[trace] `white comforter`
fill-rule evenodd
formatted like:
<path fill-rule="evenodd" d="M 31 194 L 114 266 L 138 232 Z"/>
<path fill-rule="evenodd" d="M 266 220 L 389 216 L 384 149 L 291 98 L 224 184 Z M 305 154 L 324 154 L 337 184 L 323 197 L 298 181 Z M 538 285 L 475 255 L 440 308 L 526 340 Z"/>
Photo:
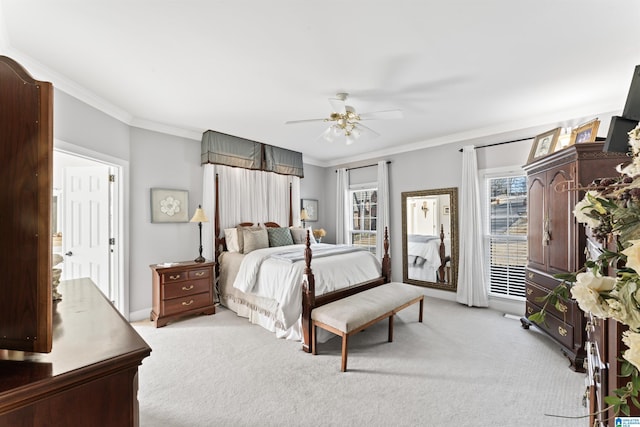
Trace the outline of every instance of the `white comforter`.
<path fill-rule="evenodd" d="M 288 328 L 298 320 L 301 314 L 302 304 L 302 286 L 305 261 L 292 261 L 271 256 L 285 251 L 289 252 L 294 248 L 304 251 L 305 245 L 294 245 L 292 246 L 267 248 L 255 250 L 245 255 L 233 285 L 236 289 L 263 297 L 274 299 L 278 304 L 284 326 Z M 320 257 L 312 258 L 311 266 L 315 279 L 316 296 L 355 284 L 380 277 L 381 273 L 381 265 L 375 256 L 364 250 L 341 252 L 332 257 L 325 253 Z M 312 250 L 322 252 L 333 245 L 320 243 L 311 245 Z"/>

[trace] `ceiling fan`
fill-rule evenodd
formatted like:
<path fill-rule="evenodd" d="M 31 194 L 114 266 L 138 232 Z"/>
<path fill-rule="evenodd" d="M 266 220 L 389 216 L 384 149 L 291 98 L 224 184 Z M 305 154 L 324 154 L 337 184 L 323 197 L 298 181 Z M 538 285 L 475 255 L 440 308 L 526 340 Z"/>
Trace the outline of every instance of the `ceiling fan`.
<path fill-rule="evenodd" d="M 337 93 L 335 98 L 328 98 L 333 110 L 328 118 L 311 119 L 290 121 L 285 122 L 285 124 L 292 124 L 323 121 L 332 123 L 320 136 L 330 142 L 343 135 L 345 136 L 347 145 L 351 144 L 363 134 L 367 134 L 371 137 L 376 137 L 380 135 L 377 132 L 361 123 L 361 121 L 368 120 L 391 119 L 397 119 L 403 117 L 401 110 L 392 110 L 380 111 L 358 114 L 352 106 L 345 104 L 348 97 L 348 93 Z"/>

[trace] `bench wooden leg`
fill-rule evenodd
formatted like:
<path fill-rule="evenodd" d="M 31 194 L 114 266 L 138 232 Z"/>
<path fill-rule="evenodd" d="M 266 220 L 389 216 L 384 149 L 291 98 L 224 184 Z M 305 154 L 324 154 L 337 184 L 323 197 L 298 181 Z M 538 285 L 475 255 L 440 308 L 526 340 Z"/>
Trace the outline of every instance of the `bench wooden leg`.
<path fill-rule="evenodd" d="M 421 298 L 419 304 L 419 322 L 422 323 L 423 321 L 423 314 L 424 298 Z"/>
<path fill-rule="evenodd" d="M 318 353 L 316 351 L 317 347 L 317 327 L 314 322 L 312 326 L 312 333 L 311 346 L 312 354 L 315 355 Z"/>
<path fill-rule="evenodd" d="M 389 316 L 389 320 L 388 337 L 388 342 L 392 342 L 393 340 L 393 324 L 394 316 L 393 314 Z"/>
<path fill-rule="evenodd" d="M 348 334 L 344 333 L 343 332 L 342 339 L 342 354 L 341 371 L 346 373 L 347 367 L 348 338 Z"/>

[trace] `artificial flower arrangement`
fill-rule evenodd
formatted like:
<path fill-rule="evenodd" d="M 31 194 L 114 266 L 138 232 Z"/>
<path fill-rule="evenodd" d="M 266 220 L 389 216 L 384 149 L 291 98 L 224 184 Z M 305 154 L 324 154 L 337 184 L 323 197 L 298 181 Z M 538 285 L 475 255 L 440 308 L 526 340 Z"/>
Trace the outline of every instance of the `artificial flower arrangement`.
<path fill-rule="evenodd" d="M 599 241 L 612 243 L 609 239 L 614 239 L 615 249 L 605 248 L 597 259 L 587 261 L 580 272 L 556 275 L 563 282 L 544 298 L 545 305 L 541 311 L 530 316 L 530 320 L 539 323 L 544 322 L 546 305 L 551 304 L 557 306 L 564 300 L 574 298 L 582 310 L 602 319 L 609 318 L 628 326 L 628 331 L 623 333 L 622 341 L 629 348 L 622 353 L 622 365 L 620 375 L 629 379 L 625 386 L 613 391 L 613 395 L 607 396 L 604 401 L 617 413 L 630 414 L 631 404 L 640 409 L 640 400 L 638 396 L 640 388 L 640 168 L 640 124 L 628 134 L 632 153 L 632 162 L 624 167 L 618 166 L 619 177 L 598 179 L 589 187 L 584 198 L 576 205 L 573 212 L 578 222 L 585 224 Z M 618 269 L 616 277 L 604 276 L 606 268 L 612 265 L 625 265 Z"/>
<path fill-rule="evenodd" d="M 316 239 L 316 240 L 321 241 L 322 238 L 326 235 L 326 231 L 324 229 L 320 228 L 321 229 L 315 229 L 313 230 L 313 234 Z"/>

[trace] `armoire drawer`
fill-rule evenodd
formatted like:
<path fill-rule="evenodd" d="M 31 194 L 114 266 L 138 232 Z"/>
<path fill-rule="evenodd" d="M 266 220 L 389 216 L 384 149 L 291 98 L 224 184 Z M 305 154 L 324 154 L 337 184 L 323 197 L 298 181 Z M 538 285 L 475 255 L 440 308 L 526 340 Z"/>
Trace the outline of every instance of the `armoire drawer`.
<path fill-rule="evenodd" d="M 559 302 L 558 306 L 547 304 L 546 311 L 567 322 L 572 322 L 577 309 L 576 301 L 570 300 L 568 301 L 563 301 Z M 526 281 L 526 296 L 527 302 L 540 308 L 536 311 L 539 311 L 544 305 L 544 301 L 539 301 L 547 295 L 551 291 L 529 281 Z"/>
<path fill-rule="evenodd" d="M 548 312 L 543 323 L 537 325 L 545 330 L 558 341 L 568 348 L 572 348 L 574 340 L 574 327 L 570 324 L 567 323 Z M 527 317 L 540 310 L 538 306 L 532 305 L 528 300 L 526 303 L 526 309 Z"/>

